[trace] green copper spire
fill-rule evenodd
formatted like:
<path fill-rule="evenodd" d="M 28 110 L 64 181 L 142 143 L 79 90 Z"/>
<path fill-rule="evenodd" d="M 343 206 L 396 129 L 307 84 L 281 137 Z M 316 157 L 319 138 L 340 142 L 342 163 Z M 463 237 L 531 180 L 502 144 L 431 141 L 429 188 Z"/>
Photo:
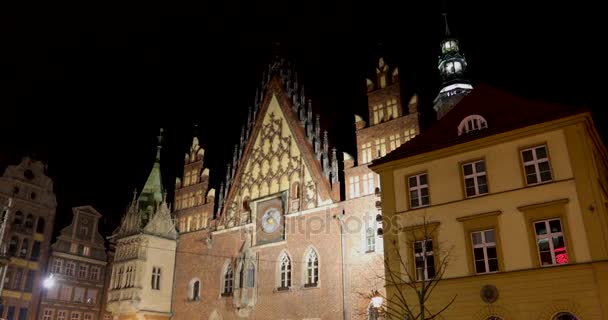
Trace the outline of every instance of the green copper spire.
<path fill-rule="evenodd" d="M 151 171 L 140 195 L 138 199 L 141 221 L 141 225 L 145 227 L 151 216 L 155 211 L 157 206 L 163 201 L 163 189 L 161 180 L 160 161 L 160 156 L 163 128 L 161 128 L 158 138 L 157 152 L 155 161 Z"/>

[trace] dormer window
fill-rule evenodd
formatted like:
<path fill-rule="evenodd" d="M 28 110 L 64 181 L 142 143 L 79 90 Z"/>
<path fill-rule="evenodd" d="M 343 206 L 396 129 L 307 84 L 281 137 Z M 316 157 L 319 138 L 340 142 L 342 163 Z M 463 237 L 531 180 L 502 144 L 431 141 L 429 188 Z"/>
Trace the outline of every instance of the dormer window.
<path fill-rule="evenodd" d="M 487 122 L 482 116 L 478 115 L 470 115 L 462 120 L 458 128 L 458 134 L 459 136 L 465 133 L 469 133 L 469 132 L 477 130 L 486 129 L 487 127 Z"/>

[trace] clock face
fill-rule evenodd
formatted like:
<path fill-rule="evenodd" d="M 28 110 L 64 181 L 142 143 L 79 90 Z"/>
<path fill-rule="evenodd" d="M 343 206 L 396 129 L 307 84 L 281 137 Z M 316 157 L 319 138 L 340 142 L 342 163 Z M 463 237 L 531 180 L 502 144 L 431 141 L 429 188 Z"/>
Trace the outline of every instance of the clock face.
<path fill-rule="evenodd" d="M 281 218 L 280 212 L 275 208 L 269 208 L 264 214 L 262 218 L 262 230 L 267 233 L 272 233 L 276 231 L 279 227 L 280 226 Z"/>

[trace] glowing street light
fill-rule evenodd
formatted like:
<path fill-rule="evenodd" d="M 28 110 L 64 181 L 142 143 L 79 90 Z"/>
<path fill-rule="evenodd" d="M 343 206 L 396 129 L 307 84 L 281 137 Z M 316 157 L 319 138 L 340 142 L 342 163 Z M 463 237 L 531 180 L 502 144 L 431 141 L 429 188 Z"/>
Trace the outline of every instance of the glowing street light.
<path fill-rule="evenodd" d="M 49 289 L 53 287 L 55 283 L 54 275 L 52 274 L 51 274 L 46 278 L 44 279 L 43 284 L 44 288 Z"/>
<path fill-rule="evenodd" d="M 379 309 L 382 307 L 383 299 L 383 298 L 377 290 L 374 290 L 373 293 L 371 300 L 372 300 L 372 304 L 374 308 Z"/>

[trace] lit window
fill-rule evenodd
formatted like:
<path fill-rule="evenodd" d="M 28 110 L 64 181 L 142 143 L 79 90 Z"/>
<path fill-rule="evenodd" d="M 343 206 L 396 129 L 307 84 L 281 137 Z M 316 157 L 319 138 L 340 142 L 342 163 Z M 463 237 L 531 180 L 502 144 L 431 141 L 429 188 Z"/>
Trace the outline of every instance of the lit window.
<path fill-rule="evenodd" d="M 88 289 L 87 291 L 86 298 L 85 302 L 88 304 L 94 304 L 96 303 L 97 291 L 96 289 Z"/>
<path fill-rule="evenodd" d="M 463 171 L 466 197 L 472 197 L 488 193 L 488 189 L 487 185 L 485 163 L 483 160 L 473 162 L 464 164 L 462 167 Z"/>
<path fill-rule="evenodd" d="M 189 171 L 185 173 L 184 182 L 184 186 L 188 186 L 190 185 L 191 177 L 191 172 Z"/>
<path fill-rule="evenodd" d="M 93 266 L 92 265 L 90 275 L 91 280 L 99 280 L 99 271 L 100 271 L 99 267 Z"/>
<path fill-rule="evenodd" d="M 84 301 L 84 297 L 85 289 L 81 287 L 76 287 L 74 290 L 74 294 L 73 301 L 79 303 L 83 303 Z"/>
<path fill-rule="evenodd" d="M 85 246 L 84 245 L 82 254 L 85 256 L 89 256 L 90 254 L 90 248 L 89 246 Z"/>
<path fill-rule="evenodd" d="M 360 196 L 359 176 L 357 176 L 351 177 L 353 176 L 349 177 L 349 183 L 350 199 L 355 198 Z"/>
<path fill-rule="evenodd" d="M 374 174 L 370 172 L 371 173 L 365 174 L 363 176 L 363 195 L 367 195 L 375 193 L 374 192 Z"/>
<path fill-rule="evenodd" d="M 78 251 L 78 244 L 74 243 L 71 243 L 70 250 L 70 252 L 76 254 Z"/>
<path fill-rule="evenodd" d="M 78 278 L 85 279 L 87 278 L 88 274 L 88 266 L 83 264 L 81 264 L 79 265 Z"/>
<path fill-rule="evenodd" d="M 318 257 L 316 252 L 312 248 L 307 256 L 306 269 L 306 280 L 305 287 L 316 287 L 318 283 L 319 276 L 319 272 Z"/>
<path fill-rule="evenodd" d="M 387 120 L 394 119 L 398 117 L 399 116 L 398 112 L 397 101 L 396 99 L 391 99 L 387 101 Z"/>
<path fill-rule="evenodd" d="M 280 261 L 281 261 L 280 268 L 280 283 L 279 290 L 283 290 L 288 288 L 291 287 L 291 261 L 288 255 L 287 254 L 283 254 L 283 255 Z"/>
<path fill-rule="evenodd" d="M 81 225 L 80 228 L 79 233 L 85 236 L 89 235 L 88 234 L 88 227 L 84 225 Z"/>
<path fill-rule="evenodd" d="M 406 142 L 410 140 L 416 136 L 416 130 L 414 129 L 408 129 L 410 130 L 406 130 L 404 136 L 404 142 Z"/>
<path fill-rule="evenodd" d="M 380 106 L 378 105 L 376 105 L 372 107 L 373 115 L 373 124 L 378 124 L 380 122 L 380 118 L 379 114 L 380 110 Z"/>
<path fill-rule="evenodd" d="M 67 261 L 66 264 L 66 275 L 70 276 L 74 276 L 75 274 L 75 263 L 71 261 Z"/>
<path fill-rule="evenodd" d="M 465 117 L 460 123 L 458 127 L 458 134 L 459 136 L 463 134 L 468 133 L 472 131 L 479 130 L 487 128 L 487 122 L 482 116 L 478 115 L 472 115 Z"/>
<path fill-rule="evenodd" d="M 521 151 L 527 185 L 532 185 L 545 182 L 548 182 L 552 180 L 552 176 L 548 158 L 547 147 L 544 145 Z"/>
<path fill-rule="evenodd" d="M 435 276 L 434 255 L 433 248 L 433 242 L 430 238 L 425 240 L 417 241 L 414 242 L 414 254 L 416 270 L 416 279 L 420 281 L 425 280 L 433 279 Z"/>
<path fill-rule="evenodd" d="M 375 250 L 375 235 L 374 228 L 370 227 L 366 229 L 366 252 L 374 252 Z"/>
<path fill-rule="evenodd" d="M 63 260 L 62 259 L 54 258 L 53 263 L 51 269 L 52 271 L 50 272 L 55 273 L 60 273 L 62 268 L 63 262 Z"/>
<path fill-rule="evenodd" d="M 27 257 L 28 252 L 29 248 L 29 240 L 26 238 L 22 240 L 21 248 L 20 253 L 20 257 L 24 258 Z"/>
<path fill-rule="evenodd" d="M 418 174 L 420 175 L 409 176 L 408 180 L 410 199 L 410 208 L 414 209 L 415 208 L 424 207 L 429 205 L 429 194 L 427 180 L 427 174 Z"/>
<path fill-rule="evenodd" d="M 460 61 L 455 61 L 454 64 L 454 69 L 456 73 L 458 73 L 462 72 L 462 65 Z"/>
<path fill-rule="evenodd" d="M 394 134 L 396 135 L 390 135 L 389 138 L 390 151 L 392 151 L 399 147 L 400 145 L 400 135 L 398 134 Z"/>
<path fill-rule="evenodd" d="M 386 155 L 386 142 L 385 138 L 380 138 L 382 139 L 377 139 L 375 140 L 376 148 L 376 158 L 382 157 Z"/>
<path fill-rule="evenodd" d="M 562 228 L 561 222 L 559 218 L 555 219 L 552 219 L 534 222 L 534 227 L 535 231 L 540 262 L 541 266 L 546 266 L 560 264 L 567 264 L 569 261 Z"/>
<path fill-rule="evenodd" d="M 371 162 L 372 160 L 372 153 L 371 142 L 369 142 L 362 145 L 362 147 L 361 152 L 362 150 L 362 163 L 360 164 L 365 164 Z"/>
<path fill-rule="evenodd" d="M 151 288 L 155 290 L 160 290 L 160 286 L 161 268 L 159 267 L 153 267 L 153 269 L 151 281 Z"/>
<path fill-rule="evenodd" d="M 473 252 L 475 264 L 475 272 L 479 274 L 484 273 L 494 272 L 498 271 L 498 262 L 496 246 L 495 234 L 493 229 L 471 233 L 473 248 Z"/>

